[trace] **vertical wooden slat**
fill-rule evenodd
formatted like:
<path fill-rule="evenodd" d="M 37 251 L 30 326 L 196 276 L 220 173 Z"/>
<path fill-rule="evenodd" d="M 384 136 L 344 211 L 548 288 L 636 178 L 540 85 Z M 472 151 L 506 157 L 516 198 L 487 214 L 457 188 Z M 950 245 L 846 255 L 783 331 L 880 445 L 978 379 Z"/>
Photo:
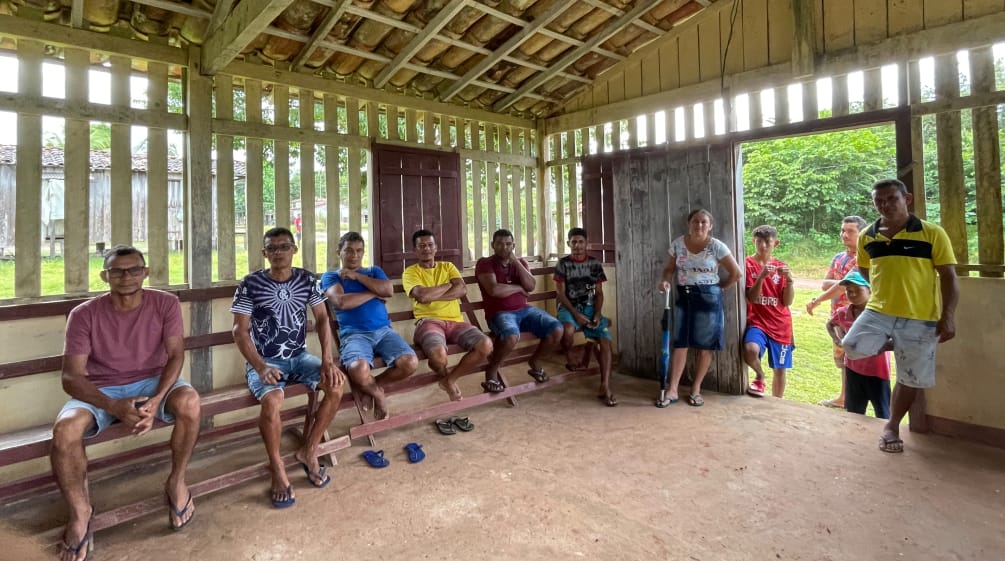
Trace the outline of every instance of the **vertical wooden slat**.
<path fill-rule="evenodd" d="M 498 180 L 498 164 L 493 161 L 485 161 L 486 179 L 486 194 L 487 202 L 486 209 L 487 229 L 486 233 L 490 241 L 492 232 L 499 228 L 499 218 L 497 214 Z"/>
<path fill-rule="evenodd" d="M 742 4 L 743 18 L 738 17 L 736 24 L 742 28 L 743 46 L 743 65 L 745 70 L 752 70 L 768 66 L 768 37 L 767 0 L 744 0 Z"/>
<path fill-rule="evenodd" d="M 366 105 L 366 113 L 367 135 L 370 139 L 388 138 L 387 136 L 381 134 L 379 126 L 379 118 L 380 108 L 378 103 L 374 102 L 368 102 Z M 334 129 L 325 129 L 329 131 Z"/>
<path fill-rule="evenodd" d="M 819 116 L 819 110 L 817 98 L 817 85 L 815 79 L 807 82 L 802 83 L 802 115 L 803 121 L 816 120 Z"/>
<path fill-rule="evenodd" d="M 627 133 L 627 146 L 629 150 L 639 146 L 639 134 L 638 119 L 634 116 L 628 119 Z"/>
<path fill-rule="evenodd" d="M 791 2 L 792 39 L 792 54 L 791 58 L 792 74 L 794 78 L 801 78 L 812 77 L 815 73 L 815 61 L 817 22 L 819 18 L 816 2 L 804 1 Z M 783 22 L 773 22 L 773 25 L 780 25 L 784 30 Z"/>
<path fill-rule="evenodd" d="M 709 138 L 715 135 L 715 112 L 714 103 L 710 101 L 707 101 L 702 104 L 703 114 L 703 126 L 705 133 L 705 137 Z"/>
<path fill-rule="evenodd" d="M 994 106 L 973 108 L 973 137 L 975 168 L 978 247 L 978 260 L 980 264 L 1005 265 L 1005 234 L 1002 222 L 1003 215 L 1001 163 L 999 136 L 998 109 Z M 971 50 L 969 58 L 973 94 L 992 92 L 995 88 L 995 64 L 993 52 L 989 46 Z M 1002 273 L 981 272 L 981 276 L 1002 277 Z"/>
<path fill-rule="evenodd" d="M 718 19 L 706 19 L 698 23 L 699 63 L 699 77 L 702 82 L 720 78 L 722 62 L 721 58 L 722 44 L 720 40 L 720 24 Z M 788 61 L 789 56 L 785 56 Z"/>
<path fill-rule="evenodd" d="M 543 258 L 547 256 L 549 239 L 549 226 L 551 214 L 550 199 L 551 186 L 550 179 L 550 174 L 544 164 L 551 156 L 549 143 L 545 136 L 543 127 L 539 126 L 535 131 L 534 136 L 538 163 L 536 172 L 537 180 L 537 203 L 536 207 L 539 211 L 538 220 L 538 233 L 537 237 L 539 241 L 540 253 Z"/>
<path fill-rule="evenodd" d="M 32 297 L 41 295 L 41 226 L 42 138 L 41 115 L 19 114 L 17 118 L 17 154 L 15 198 L 17 210 L 15 214 L 15 297 Z M 40 98 L 42 91 L 42 67 L 43 45 L 35 41 L 20 38 L 18 45 L 19 70 L 18 75 L 18 92 L 30 99 Z"/>
<path fill-rule="evenodd" d="M 345 98 L 345 103 L 347 119 L 347 135 L 358 136 L 360 132 L 359 111 L 359 102 L 356 98 L 350 97 Z M 336 130 L 334 129 L 325 129 L 328 130 Z"/>
<path fill-rule="evenodd" d="M 912 171 L 914 200 L 912 211 L 921 218 L 925 219 L 927 215 L 927 206 L 926 185 L 924 175 L 924 146 L 922 116 L 911 116 Z M 920 76 L 920 68 L 917 60 L 909 62 L 906 72 L 901 72 L 900 80 L 906 81 L 907 102 L 913 105 L 921 102 Z"/>
<path fill-rule="evenodd" d="M 880 68 L 873 68 L 864 71 L 864 110 L 868 112 L 882 109 L 883 105 L 883 86 Z"/>
<path fill-rule="evenodd" d="M 348 212 L 349 227 L 351 231 L 361 232 L 362 226 L 362 192 L 361 171 L 362 157 L 360 148 L 352 146 L 348 148 L 348 187 L 349 191 Z M 371 157 L 369 177 L 376 181 L 378 174 L 372 168 L 373 161 Z M 368 229 L 374 218 L 373 212 L 376 208 L 371 208 L 368 224 Z M 370 192 L 374 193 L 373 184 L 369 184 Z"/>
<path fill-rule="evenodd" d="M 406 108 L 405 113 L 406 133 L 405 140 L 409 142 L 418 143 L 417 114 L 416 109 Z"/>
<path fill-rule="evenodd" d="M 466 119 L 462 121 L 464 122 L 458 121 L 458 132 L 457 147 L 459 148 L 472 149 L 472 139 L 475 133 L 472 129 L 473 124 L 471 120 Z"/>
<path fill-rule="evenodd" d="M 261 269 L 264 264 L 264 258 L 261 253 L 262 243 L 262 235 L 265 231 L 263 189 L 263 141 L 259 138 L 247 137 L 246 186 L 247 232 L 248 267 L 250 273 Z M 260 81 L 248 79 L 245 83 L 246 118 L 249 123 L 262 123 L 262 85 Z"/>
<path fill-rule="evenodd" d="M 848 78 L 846 74 L 832 77 L 832 116 L 843 116 L 849 114 Z"/>
<path fill-rule="evenodd" d="M 963 0 L 963 17 L 966 19 L 971 19 L 991 14 L 1002 11 L 1003 7 L 1003 0 Z"/>
<path fill-rule="evenodd" d="M 961 117 L 959 111 L 948 111 L 937 114 L 936 119 L 941 224 L 949 237 L 958 261 L 962 264 L 969 263 L 965 213 L 966 193 L 965 189 L 962 156 Z M 940 99 L 953 99 L 959 96 L 958 64 L 955 53 L 936 57 L 935 64 L 936 96 Z"/>
<path fill-rule="evenodd" d="M 562 240 L 566 231 L 566 221 L 565 217 L 567 210 L 565 199 L 565 178 L 564 176 L 565 166 L 553 166 L 548 173 L 554 173 L 555 195 L 554 199 L 555 201 L 556 226 L 555 236 L 556 248 L 561 252 L 562 244 Z"/>
<path fill-rule="evenodd" d="M 854 13 L 853 4 L 844 0 L 823 0 L 824 42 L 824 50 L 829 53 L 850 48 L 855 45 L 854 28 Z"/>
<path fill-rule="evenodd" d="M 472 160 L 472 203 L 474 243 L 474 248 L 473 255 L 476 260 L 483 256 L 485 251 L 484 240 L 484 228 L 482 202 L 484 200 L 482 188 L 482 162 L 479 160 Z M 472 131 L 472 138 L 477 144 L 477 128 Z"/>
<path fill-rule="evenodd" d="M 737 74 L 743 71 L 744 42 L 743 37 L 743 5 L 741 3 L 729 9 L 723 10 L 719 13 L 720 37 L 720 60 L 725 59 L 725 71 L 727 75 Z M 735 18 L 731 22 L 731 16 L 736 9 Z"/>
<path fill-rule="evenodd" d="M 963 2 L 960 0 L 924 0 L 924 23 L 926 29 L 961 21 L 963 17 Z"/>
<path fill-rule="evenodd" d="M 761 92 L 759 91 L 749 93 L 748 100 L 749 124 L 750 130 L 755 130 L 763 127 L 763 118 L 761 108 Z"/>
<path fill-rule="evenodd" d="M 579 226 L 578 211 L 578 204 L 577 181 L 574 164 L 562 166 L 567 177 L 568 199 L 567 197 L 569 217 L 568 228 Z M 564 155 L 566 158 L 575 156 L 575 133 L 571 131 L 565 133 L 565 137 L 567 149 Z M 566 231 L 559 231 L 559 247 L 561 248 L 566 236 Z M 634 132 L 636 143 L 638 130 L 636 125 Z M 637 119 L 632 119 L 633 122 L 637 123 Z"/>
<path fill-rule="evenodd" d="M 793 18 L 793 10 L 791 6 L 791 0 L 768 0 L 769 57 L 769 64 L 779 64 L 789 62 L 792 57 L 793 49 L 792 44 L 793 34 L 790 30 L 794 29 Z"/>
<path fill-rule="evenodd" d="M 132 217 L 132 158 L 129 125 L 112 123 L 111 128 L 111 197 L 110 201 L 111 219 L 111 244 L 133 244 Z M 121 108 L 130 108 L 130 61 L 127 57 L 111 56 L 111 106 Z"/>
<path fill-rule="evenodd" d="M 341 214 L 339 155 L 340 150 L 337 145 L 325 145 L 325 178 L 327 223 L 326 242 L 326 270 L 331 270 L 338 267 L 339 259 L 337 243 L 341 235 Z M 324 94 L 324 114 L 325 130 L 335 130 L 337 125 L 337 116 L 338 100 L 333 94 Z M 378 109 L 374 103 L 367 103 L 367 133 L 372 138 L 380 136 L 376 127 L 376 115 Z"/>
<path fill-rule="evenodd" d="M 399 127 L 399 118 L 398 107 L 393 105 L 388 105 L 386 106 L 387 138 L 390 140 L 402 140 Z"/>
<path fill-rule="evenodd" d="M 495 124 L 485 123 L 485 129 L 486 145 L 485 149 L 489 152 L 497 152 L 497 135 L 498 129 Z"/>
<path fill-rule="evenodd" d="M 234 233 L 235 223 L 233 156 L 233 138 L 229 136 L 216 135 L 217 146 L 216 194 L 217 208 L 216 232 L 218 255 L 218 263 L 217 272 L 219 280 L 234 280 L 236 272 L 235 239 Z M 229 75 L 217 75 L 215 79 L 216 115 L 218 119 L 229 120 L 233 119 L 233 82 Z"/>
<path fill-rule="evenodd" d="M 509 194 L 511 182 L 510 166 L 503 164 L 499 166 L 499 205 L 500 221 L 501 227 L 507 229 L 511 229 L 509 206 L 510 202 Z M 517 247 L 517 235 L 514 231 L 514 241 Z"/>
<path fill-rule="evenodd" d="M 683 27 L 678 39 L 679 51 L 679 80 L 682 87 L 700 82 L 700 69 L 699 36 L 697 26 L 692 25 Z M 717 45 L 714 53 L 717 55 L 719 51 Z"/>
<path fill-rule="evenodd" d="M 779 86 L 774 89 L 774 124 L 779 125 L 789 123 L 790 119 L 789 113 L 788 94 L 788 90 L 787 86 Z"/>
<path fill-rule="evenodd" d="M 888 18 L 888 32 L 890 36 L 917 31 L 924 28 L 923 15 L 924 17 L 924 0 L 896 0 L 898 1 L 887 2 Z"/>
<path fill-rule="evenodd" d="M 599 153 L 603 152 L 604 144 L 604 127 L 601 125 L 597 125 L 592 128 L 594 137 L 596 144 L 595 153 Z M 586 141 L 584 139 L 584 143 L 586 143 L 586 151 L 589 153 L 594 153 Z"/>
<path fill-rule="evenodd" d="M 854 38 L 856 45 L 866 45 L 878 42 L 887 37 L 887 19 L 888 1 L 860 1 L 854 2 L 853 10 L 855 31 Z"/>
<path fill-rule="evenodd" d="M 64 270 L 65 292 L 71 293 L 88 291 L 89 281 L 89 212 L 90 190 L 89 179 L 90 167 L 89 154 L 90 148 L 89 121 L 68 118 L 65 123 L 64 176 Z M 148 179 L 151 189 L 148 199 L 151 231 L 146 259 L 151 268 L 150 284 L 161 286 L 167 284 L 166 165 L 166 152 L 164 153 L 165 165 L 163 201 L 153 191 L 153 151 L 154 137 L 159 131 L 163 137 L 164 131 L 151 130 L 148 163 Z M 65 80 L 65 99 L 72 104 L 86 102 L 89 89 L 89 53 L 85 50 L 67 48 L 64 52 L 66 73 Z M 166 66 L 150 64 L 151 87 L 157 79 L 164 83 L 166 92 Z M 159 228 L 155 228 L 154 220 L 159 209 L 164 215 Z M 152 91 L 148 96 L 152 109 L 157 105 Z M 153 245 L 163 242 L 163 248 Z M 167 110 L 162 104 L 159 110 Z"/>
<path fill-rule="evenodd" d="M 289 142 L 276 139 L 274 143 L 275 209 L 275 226 L 289 227 L 291 223 L 290 196 L 290 171 Z M 276 126 L 286 127 L 290 126 L 289 113 L 289 90 L 287 86 L 275 84 L 273 90 Z"/>
<path fill-rule="evenodd" d="M 442 147 L 451 147 L 450 132 L 450 120 L 448 116 L 441 113 L 438 117 L 439 129 L 440 133 L 439 144 Z"/>
<path fill-rule="evenodd" d="M 684 131 L 684 137 L 683 141 L 688 141 L 695 138 L 692 124 L 694 120 L 694 115 L 693 106 L 689 105 L 684 105 L 682 116 L 683 116 L 681 125 Z"/>
<path fill-rule="evenodd" d="M 678 40 L 674 39 L 661 45 L 658 51 L 660 64 L 659 83 L 661 91 L 668 91 L 679 87 L 678 60 Z M 647 80 L 652 78 L 647 76 Z M 738 19 L 737 26 L 740 23 Z"/>
<path fill-rule="evenodd" d="M 150 268 L 150 284 L 156 286 L 169 285 L 168 224 L 169 219 L 168 158 L 167 131 L 163 129 L 149 128 L 148 132 L 147 151 L 147 168 L 148 250 L 147 261 Z M 147 96 L 149 109 L 167 113 L 168 66 L 161 63 L 149 62 L 148 67 L 148 87 Z"/>
<path fill-rule="evenodd" d="M 525 227 L 525 251 L 527 255 L 531 255 L 535 254 L 535 239 L 534 204 L 532 176 L 533 171 L 531 167 L 524 167 L 522 170 L 524 183 L 523 188 L 525 212 L 523 216 Z"/>
<path fill-rule="evenodd" d="M 316 226 L 315 197 L 316 188 L 314 171 L 315 147 L 313 143 L 302 142 L 300 146 L 300 167 L 302 238 L 300 242 L 302 263 L 304 268 L 310 271 L 317 271 Z M 305 131 L 314 131 L 314 92 L 303 87 L 299 92 L 300 118 L 300 128 Z M 349 123 L 355 122 L 355 129 L 358 134 L 358 107 L 347 113 Z"/>

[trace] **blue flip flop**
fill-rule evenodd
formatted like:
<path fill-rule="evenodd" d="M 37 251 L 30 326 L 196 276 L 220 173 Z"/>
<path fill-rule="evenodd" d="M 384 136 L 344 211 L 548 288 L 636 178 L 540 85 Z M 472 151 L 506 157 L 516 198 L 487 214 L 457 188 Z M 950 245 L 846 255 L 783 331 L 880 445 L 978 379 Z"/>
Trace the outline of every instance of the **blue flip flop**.
<path fill-rule="evenodd" d="M 331 481 L 331 477 L 326 474 L 326 466 L 321 465 L 316 473 L 311 473 L 309 467 L 306 463 L 301 462 L 301 465 L 311 484 L 317 488 L 325 488 Z"/>
<path fill-rule="evenodd" d="M 424 459 L 426 455 L 422 449 L 422 446 L 416 443 L 412 442 L 405 445 L 405 449 L 408 454 L 408 458 L 410 463 L 416 463 L 420 462 Z"/>
<path fill-rule="evenodd" d="M 368 450 L 360 454 L 372 468 L 383 468 L 389 466 L 389 461 L 384 456 L 384 451 L 382 450 L 375 452 L 371 450 Z"/>
<path fill-rule="evenodd" d="M 284 509 L 293 506 L 295 503 L 295 498 L 292 491 L 292 485 L 288 485 L 283 493 L 287 497 L 284 499 L 277 499 L 273 498 L 272 501 L 274 508 L 279 509 Z M 275 492 L 273 492 L 273 496 L 275 496 Z"/>

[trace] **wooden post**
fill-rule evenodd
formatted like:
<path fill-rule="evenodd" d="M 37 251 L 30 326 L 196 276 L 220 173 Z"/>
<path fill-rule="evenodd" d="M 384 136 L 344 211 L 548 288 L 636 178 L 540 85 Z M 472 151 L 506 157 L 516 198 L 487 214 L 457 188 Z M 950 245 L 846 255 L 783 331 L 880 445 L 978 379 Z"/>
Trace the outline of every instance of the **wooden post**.
<path fill-rule="evenodd" d="M 300 146 L 301 219 L 302 236 L 299 243 L 301 247 L 300 251 L 303 267 L 310 271 L 317 271 L 316 230 L 315 195 L 316 190 L 314 172 L 315 147 L 313 143 L 303 142 Z M 300 128 L 308 134 L 314 130 L 314 94 L 312 90 L 301 88 L 299 92 L 300 116 Z M 347 115 L 347 121 L 354 122 L 358 133 L 358 109 L 354 119 Z"/>
<path fill-rule="evenodd" d="M 948 234 L 958 261 L 962 264 L 969 263 L 965 213 L 965 204 L 966 196 L 963 173 L 961 127 L 961 117 L 958 111 L 940 112 L 936 117 L 937 146 L 940 193 L 941 224 Z M 937 57 L 935 62 L 936 88 L 936 96 L 940 99 L 954 99 L 959 97 L 958 65 L 955 53 Z"/>
<path fill-rule="evenodd" d="M 291 223 L 290 194 L 290 178 L 289 145 L 288 141 L 275 139 L 274 143 L 275 213 L 275 226 L 289 227 Z M 276 126 L 289 127 L 290 123 L 289 116 L 289 90 L 287 86 L 274 84 L 273 91 L 275 122 Z"/>
<path fill-rule="evenodd" d="M 378 103 L 374 102 L 368 102 L 366 105 L 366 110 L 367 136 L 371 139 L 376 139 L 387 138 L 387 136 L 381 134 L 379 126 L 379 116 L 380 108 Z"/>
<path fill-rule="evenodd" d="M 975 162 L 979 264 L 1005 265 L 1005 250 L 1002 220 L 1003 210 L 1001 187 L 1001 159 L 999 143 L 999 127 L 997 107 L 993 105 L 973 109 L 972 118 Z M 986 93 L 995 90 L 995 67 L 993 53 L 989 46 L 970 51 L 972 94 Z M 1002 272 L 980 272 L 981 277 L 1003 277 Z"/>
<path fill-rule="evenodd" d="M 212 145 L 212 79 L 201 74 L 201 49 L 193 46 L 189 52 L 189 64 L 186 74 L 188 96 L 185 107 L 189 125 L 186 157 L 187 187 L 187 224 L 186 245 L 190 288 L 209 288 L 212 282 L 212 190 L 211 167 Z M 199 392 L 204 393 L 213 389 L 212 353 L 210 348 L 192 350 L 189 370 L 192 374 L 191 382 Z M 205 335 L 212 332 L 212 301 L 197 301 L 190 304 L 190 323 L 189 336 Z"/>
<path fill-rule="evenodd" d="M 805 0 L 791 0 L 791 8 L 793 16 L 792 60 L 792 73 L 794 78 L 802 78 L 812 76 L 815 71 L 814 50 L 815 52 L 816 31 L 815 12 L 814 7 L 816 3 Z M 804 114 L 804 121 L 808 118 Z"/>
<path fill-rule="evenodd" d="M 347 135 L 358 136 L 360 132 L 359 121 L 359 103 L 357 99 L 352 97 L 345 97 L 345 103 L 347 120 Z M 338 130 L 336 129 L 328 129 L 327 126 L 325 130 Z"/>
<path fill-rule="evenodd" d="M 264 230 L 263 167 L 263 142 L 261 138 L 247 137 L 246 186 L 247 232 L 246 236 L 248 255 L 248 273 L 263 269 L 264 257 L 261 252 Z M 260 81 L 248 79 L 245 83 L 246 117 L 248 123 L 262 123 L 262 85 Z"/>
<path fill-rule="evenodd" d="M 332 270 L 338 267 L 339 257 L 337 244 L 341 234 L 341 215 L 339 155 L 340 148 L 330 144 L 325 146 L 325 162 L 327 227 L 326 270 Z M 332 94 L 324 94 L 324 110 L 325 130 L 337 130 L 337 115 L 338 99 Z M 376 113 L 377 109 L 375 104 L 370 103 L 367 107 L 367 133 L 373 138 L 379 138 L 378 129 L 369 127 L 377 120 L 370 115 Z"/>
<path fill-rule="evenodd" d="M 216 227 L 216 234 L 218 258 L 218 266 L 217 271 L 219 280 L 234 280 L 236 272 L 235 238 L 234 234 L 235 222 L 233 156 L 233 138 L 226 135 L 216 135 L 216 144 L 217 161 L 216 168 L 216 202 L 217 206 Z M 215 86 L 216 118 L 223 120 L 233 120 L 233 81 L 229 75 L 219 75 L 214 78 Z"/>
<path fill-rule="evenodd" d="M 910 129 L 912 148 L 913 206 L 912 212 L 924 220 L 927 215 L 927 199 L 924 172 L 924 146 L 922 116 L 912 116 Z M 907 103 L 912 106 L 921 102 L 920 79 L 920 72 L 917 60 L 909 62 L 907 71 L 902 70 L 900 80 L 906 82 L 904 89 L 907 91 Z"/>
<path fill-rule="evenodd" d="M 485 249 L 483 235 L 484 237 L 484 229 L 482 203 L 483 199 L 482 184 L 482 162 L 479 160 L 472 160 L 472 171 L 473 215 L 474 249 L 473 254 L 475 261 L 483 256 Z M 476 129 L 472 131 L 472 138 L 476 145 L 478 131 Z"/>
<path fill-rule="evenodd" d="M 42 137 L 41 116 L 18 113 L 17 121 L 17 154 L 15 199 L 16 203 L 15 222 L 15 297 L 33 297 L 41 295 L 41 233 Z M 18 42 L 18 93 L 29 98 L 40 98 L 42 91 L 42 69 L 43 43 L 20 38 Z"/>
<path fill-rule="evenodd" d="M 132 171 L 131 132 L 129 125 L 112 123 L 110 127 L 111 131 L 111 191 L 110 199 L 111 221 L 111 244 L 133 244 L 132 219 Z M 111 106 L 119 108 L 130 108 L 130 81 L 131 63 L 129 59 L 121 56 L 111 56 Z"/>
<path fill-rule="evenodd" d="M 89 121 L 69 118 L 65 122 L 64 177 L 64 273 L 65 289 L 66 293 L 87 292 L 89 283 L 89 243 L 90 159 L 89 155 L 90 147 Z M 74 104 L 86 102 L 89 89 L 89 53 L 85 50 L 68 48 L 64 50 L 65 76 L 65 97 L 68 103 Z M 147 259 L 152 268 L 150 283 L 154 285 L 167 285 L 166 268 L 166 235 L 150 235 Z M 155 203 L 152 192 L 149 199 L 150 232 L 166 233 L 166 190 L 164 196 L 164 207 L 165 223 L 161 229 L 154 229 Z M 159 275 L 160 271 L 155 265 L 154 240 L 163 240 L 163 278 Z M 151 64 L 151 85 L 157 78 L 154 74 L 155 69 L 163 67 L 166 82 L 166 66 Z M 148 185 L 152 178 L 151 160 L 148 156 Z M 148 132 L 152 141 L 156 131 L 152 129 Z M 165 185 L 166 189 L 166 156 L 165 152 Z M 155 101 L 154 96 L 149 96 L 151 104 Z"/>
<path fill-rule="evenodd" d="M 169 275 L 168 216 L 169 193 L 168 188 L 168 157 L 167 134 L 166 129 L 150 128 L 148 132 L 147 150 L 148 246 L 147 262 L 150 269 L 149 283 L 154 286 L 167 286 L 170 281 Z M 161 63 L 149 62 L 148 67 L 148 108 L 167 112 L 168 65 Z M 73 82 L 75 88 L 86 93 L 87 87 L 82 88 L 78 84 L 67 79 L 68 86 Z M 83 74 L 87 75 L 85 66 Z"/>

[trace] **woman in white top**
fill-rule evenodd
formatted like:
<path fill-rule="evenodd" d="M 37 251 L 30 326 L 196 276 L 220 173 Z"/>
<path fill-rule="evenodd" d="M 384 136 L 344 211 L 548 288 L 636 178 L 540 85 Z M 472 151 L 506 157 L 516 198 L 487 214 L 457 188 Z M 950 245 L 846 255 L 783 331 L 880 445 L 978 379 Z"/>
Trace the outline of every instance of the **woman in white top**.
<path fill-rule="evenodd" d="M 714 217 L 706 210 L 697 208 L 688 215 L 688 234 L 672 240 L 669 256 L 661 276 L 660 288 L 663 292 L 671 289 L 671 280 L 677 287 L 671 359 L 671 380 L 667 396 L 671 404 L 679 400 L 678 387 L 686 363 L 688 348 L 698 349 L 698 362 L 688 403 L 693 406 L 701 406 L 705 402 L 700 394 L 702 382 L 711 363 L 711 352 L 721 350 L 723 346 L 724 324 L 722 301 L 722 289 L 732 286 L 740 280 L 742 275 L 738 264 L 725 244 L 710 235 Z M 725 278 L 720 277 L 720 267 L 725 270 Z"/>

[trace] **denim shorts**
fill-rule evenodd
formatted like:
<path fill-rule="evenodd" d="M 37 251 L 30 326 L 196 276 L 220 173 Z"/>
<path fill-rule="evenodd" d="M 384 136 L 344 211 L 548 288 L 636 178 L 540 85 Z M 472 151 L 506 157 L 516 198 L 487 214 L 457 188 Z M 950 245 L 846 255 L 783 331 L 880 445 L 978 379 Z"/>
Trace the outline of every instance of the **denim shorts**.
<path fill-rule="evenodd" d="M 528 306 L 519 311 L 498 312 L 489 322 L 490 329 L 497 336 L 501 338 L 512 336 L 519 336 L 522 331 L 529 331 L 540 339 L 544 339 L 556 330 L 561 330 L 562 326 L 558 319 L 551 316 L 542 309 L 532 306 Z"/>
<path fill-rule="evenodd" d="M 160 375 L 128 384 L 116 386 L 107 386 L 98 388 L 100 392 L 112 399 L 121 399 L 147 397 L 153 396 L 157 391 L 160 380 Z M 88 438 L 96 436 L 118 420 L 108 412 L 89 403 L 75 399 L 70 399 L 63 407 L 57 417 L 57 420 L 70 410 L 77 409 L 86 409 L 91 413 L 96 422 L 95 427 L 86 433 L 83 437 Z M 179 378 L 169 390 L 160 404 L 155 418 L 166 423 L 174 423 L 174 416 L 166 412 L 167 397 L 178 388 L 185 387 L 192 387 L 190 383 Z"/>
<path fill-rule="evenodd" d="M 719 350 L 723 349 L 724 329 L 724 319 L 721 287 L 714 285 L 678 285 L 674 315 L 673 348 L 691 348 L 705 350 Z"/>
<path fill-rule="evenodd" d="M 793 364 L 792 359 L 792 352 L 795 348 L 795 344 L 783 344 L 771 339 L 761 328 L 754 326 L 748 326 L 744 335 L 744 344 L 749 343 L 754 343 L 758 345 L 758 358 L 761 359 L 767 350 L 769 357 L 768 363 L 770 367 L 774 369 L 791 369 Z"/>
<path fill-rule="evenodd" d="M 612 339 L 609 329 L 610 322 L 607 317 L 602 316 L 599 325 L 594 328 L 584 327 L 577 322 L 571 312 L 562 306 L 558 307 L 557 319 L 564 324 L 572 324 L 577 331 L 582 329 L 585 337 L 590 340 Z M 585 316 L 592 319 L 595 312 L 593 306 L 586 306 L 578 310 Z"/>
<path fill-rule="evenodd" d="M 341 347 L 341 363 L 347 367 L 359 360 L 365 360 L 372 368 L 374 356 L 380 356 L 389 367 L 400 357 L 408 355 L 415 355 L 415 351 L 410 347 L 402 337 L 389 326 L 385 326 L 373 331 L 353 331 L 340 333 Z"/>
<path fill-rule="evenodd" d="M 288 359 L 266 359 L 266 364 L 283 372 L 283 377 L 275 384 L 265 384 L 261 379 L 259 374 L 250 364 L 246 364 L 246 379 L 249 390 L 260 402 L 266 394 L 272 391 L 281 390 L 289 384 L 304 384 L 316 392 L 320 379 L 321 359 L 305 351 Z"/>
<path fill-rule="evenodd" d="M 879 354 L 888 341 L 892 339 L 897 369 L 897 383 L 916 388 L 927 388 L 935 386 L 935 355 L 938 339 L 936 332 L 937 322 L 904 318 L 885 314 L 867 309 L 857 318 L 842 341 L 847 358 L 854 360 Z"/>

